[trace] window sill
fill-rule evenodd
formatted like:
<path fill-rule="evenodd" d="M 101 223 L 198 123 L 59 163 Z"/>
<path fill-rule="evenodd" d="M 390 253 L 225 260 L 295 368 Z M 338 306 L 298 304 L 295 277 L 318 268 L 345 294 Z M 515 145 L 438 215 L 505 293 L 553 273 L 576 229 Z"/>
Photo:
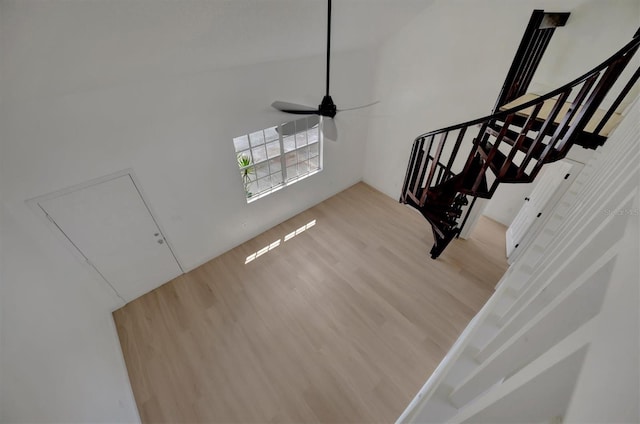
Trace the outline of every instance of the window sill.
<path fill-rule="evenodd" d="M 274 187 L 257 195 L 246 198 L 247 204 L 251 203 L 266 196 L 282 189 L 290 185 L 307 178 L 320 172 L 323 169 L 321 168 L 318 169 L 301 176 L 291 179 L 284 183 Z"/>

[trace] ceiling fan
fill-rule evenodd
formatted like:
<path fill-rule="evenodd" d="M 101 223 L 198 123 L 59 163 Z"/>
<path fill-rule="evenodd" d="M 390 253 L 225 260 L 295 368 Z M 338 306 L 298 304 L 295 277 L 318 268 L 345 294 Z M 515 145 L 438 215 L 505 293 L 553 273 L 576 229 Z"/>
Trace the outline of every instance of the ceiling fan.
<path fill-rule="evenodd" d="M 330 81 L 330 54 L 331 32 L 331 10 L 332 0 L 328 0 L 328 15 L 327 38 L 326 71 L 326 92 L 320 104 L 317 108 L 288 102 L 278 101 L 273 102 L 271 106 L 280 111 L 287 113 L 301 115 L 317 115 L 323 117 L 322 129 L 324 137 L 328 138 L 333 141 L 337 141 L 337 130 L 334 118 L 338 112 L 363 108 L 371 106 L 379 102 L 378 101 L 368 104 L 356 107 L 345 109 L 338 109 L 329 93 Z"/>

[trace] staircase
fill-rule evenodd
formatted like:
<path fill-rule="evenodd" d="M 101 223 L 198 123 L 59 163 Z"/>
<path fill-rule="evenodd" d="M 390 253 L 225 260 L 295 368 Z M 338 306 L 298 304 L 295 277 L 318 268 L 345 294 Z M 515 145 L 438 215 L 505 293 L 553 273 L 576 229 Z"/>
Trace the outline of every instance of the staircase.
<path fill-rule="evenodd" d="M 477 198 L 491 198 L 500 183 L 528 183 L 534 180 L 544 164 L 563 159 L 574 144 L 590 149 L 603 145 L 610 132 L 621 119 L 616 110 L 640 76 L 640 66 L 625 82 L 605 109 L 602 102 L 611 100 L 612 88 L 621 76 L 640 44 L 640 29 L 627 45 L 597 67 L 563 86 L 542 96 L 525 93 L 550 38 L 549 29 L 564 24 L 569 14 L 550 14 L 535 10 L 492 114 L 478 119 L 422 134 L 414 140 L 400 201 L 417 209 L 431 225 L 435 242 L 430 253 L 435 260 L 461 231 Z"/>
<path fill-rule="evenodd" d="M 540 231 L 501 279 L 493 295 L 468 325 L 398 420 L 397 424 L 422 423 L 530 423 L 639 422 L 637 377 L 640 373 L 638 335 L 638 274 L 640 207 L 640 148 L 637 143 L 640 132 L 640 100 L 637 100 L 606 144 L 596 151 L 565 193 Z"/>

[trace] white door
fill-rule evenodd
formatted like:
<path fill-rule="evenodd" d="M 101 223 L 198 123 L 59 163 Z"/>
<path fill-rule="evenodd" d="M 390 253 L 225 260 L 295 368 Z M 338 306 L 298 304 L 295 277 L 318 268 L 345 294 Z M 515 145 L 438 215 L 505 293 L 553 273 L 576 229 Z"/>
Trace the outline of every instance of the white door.
<path fill-rule="evenodd" d="M 179 265 L 129 174 L 127 174 L 37 202 L 40 207 L 69 240 L 124 300 L 130 301 L 183 273 Z"/>
<path fill-rule="evenodd" d="M 507 257 L 510 257 L 514 251 L 520 244 L 537 219 L 541 216 L 545 208 L 553 197 L 557 197 L 556 195 L 563 184 L 567 187 L 573 179 L 569 180 L 573 163 L 564 160 L 552 163 L 546 164 L 545 169 L 535 187 L 529 197 L 525 198 L 525 202 L 523 206 L 516 216 L 506 232 L 506 241 Z"/>

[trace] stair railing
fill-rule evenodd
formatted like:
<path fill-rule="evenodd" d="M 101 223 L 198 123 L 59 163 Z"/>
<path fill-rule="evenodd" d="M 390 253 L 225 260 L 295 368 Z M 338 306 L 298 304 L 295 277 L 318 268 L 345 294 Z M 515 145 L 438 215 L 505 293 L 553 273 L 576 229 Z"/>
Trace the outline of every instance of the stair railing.
<path fill-rule="evenodd" d="M 441 204 L 451 202 L 457 193 L 479 197 L 491 198 L 500 182 L 532 182 L 543 165 L 563 158 L 574 143 L 589 148 L 594 148 L 603 143 L 607 136 L 601 134 L 604 126 L 640 77 L 640 68 L 636 70 L 599 121 L 595 123 L 590 121 L 640 45 L 640 30 L 627 45 L 597 67 L 557 89 L 514 107 L 487 116 L 422 134 L 415 138 L 399 202 L 410 204 L 419 209 L 430 203 Z M 451 170 L 465 137 L 475 126 L 479 127 L 461 173 Z M 444 155 L 447 140 L 456 139 L 448 155 Z M 512 146 L 506 155 L 499 148 L 505 141 Z M 583 131 L 588 123 L 596 128 L 588 134 Z M 486 174 L 490 168 L 493 172 L 493 180 L 490 185 Z M 548 111 L 546 116 L 538 118 L 546 104 Z M 468 218 L 472 204 L 467 211 L 459 232 Z M 573 100 L 569 100 L 573 91 L 578 91 Z M 520 157 L 520 162 L 516 163 L 516 157 Z"/>

